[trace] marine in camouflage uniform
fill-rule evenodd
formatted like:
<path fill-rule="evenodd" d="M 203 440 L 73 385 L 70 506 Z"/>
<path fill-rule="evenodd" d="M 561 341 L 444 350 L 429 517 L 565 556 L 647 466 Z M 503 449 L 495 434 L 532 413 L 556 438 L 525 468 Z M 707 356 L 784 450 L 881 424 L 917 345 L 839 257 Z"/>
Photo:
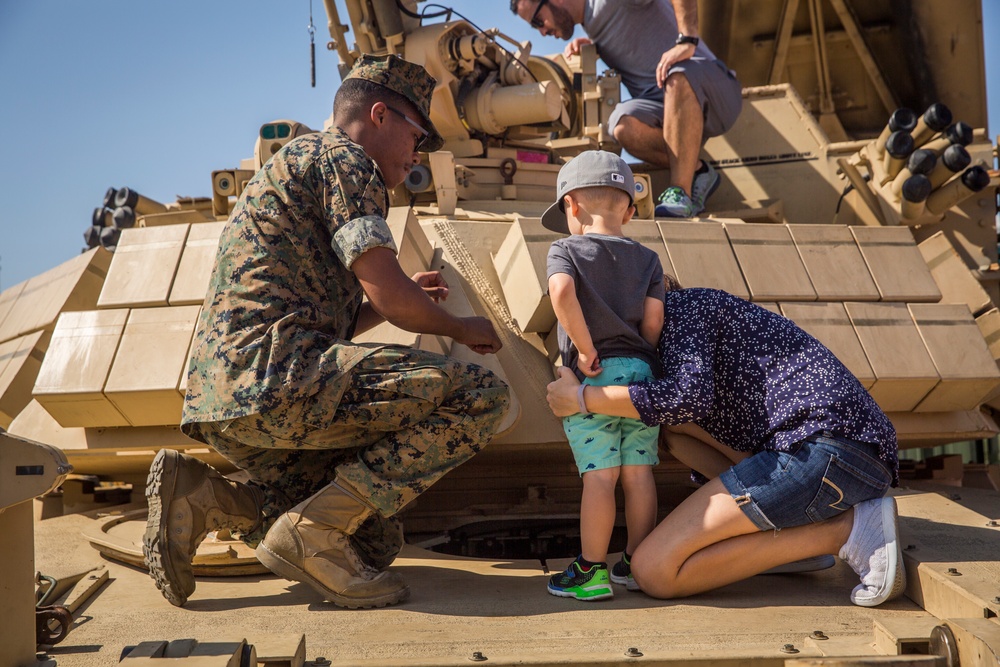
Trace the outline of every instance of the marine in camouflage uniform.
<path fill-rule="evenodd" d="M 236 527 L 257 550 L 258 558 L 279 575 L 307 583 L 332 602 L 349 607 L 379 606 L 403 600 L 409 591 L 396 573 L 384 572 L 402 546 L 402 532 L 394 515 L 449 471 L 469 459 L 491 439 L 508 406 L 508 389 L 490 370 L 405 346 L 351 343 L 362 312 L 363 287 L 352 268 L 361 255 L 382 247 L 397 252 L 385 219 L 390 204 L 381 166 L 340 126 L 289 141 L 249 182 L 224 229 L 190 364 L 182 430 L 192 438 L 209 444 L 251 477 L 249 486 L 231 482 L 209 469 L 199 476 L 191 471 L 204 464 L 162 451 L 152 467 L 147 488 L 151 512 L 143 547 L 151 573 L 168 600 L 180 606 L 195 589 L 189 563 L 200 540 L 214 527 Z M 408 99 L 424 122 L 424 150 L 436 150 L 442 144 L 428 114 L 434 81 L 422 68 L 392 56 L 364 56 L 347 77 L 376 83 Z M 491 324 L 483 321 L 490 334 L 500 348 Z"/>

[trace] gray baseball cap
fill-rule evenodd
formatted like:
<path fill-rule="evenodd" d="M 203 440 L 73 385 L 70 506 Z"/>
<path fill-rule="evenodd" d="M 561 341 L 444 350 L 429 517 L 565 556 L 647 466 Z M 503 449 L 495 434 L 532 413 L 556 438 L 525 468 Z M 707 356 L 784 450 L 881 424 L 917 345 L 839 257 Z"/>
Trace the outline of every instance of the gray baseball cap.
<path fill-rule="evenodd" d="M 599 150 L 584 151 L 571 160 L 560 169 L 557 180 L 557 200 L 542 214 L 541 221 L 544 227 L 552 231 L 564 234 L 570 234 L 564 210 L 563 198 L 567 193 L 580 188 L 605 186 L 619 189 L 628 194 L 630 203 L 634 203 L 634 177 L 630 168 L 621 157 L 611 152 Z"/>

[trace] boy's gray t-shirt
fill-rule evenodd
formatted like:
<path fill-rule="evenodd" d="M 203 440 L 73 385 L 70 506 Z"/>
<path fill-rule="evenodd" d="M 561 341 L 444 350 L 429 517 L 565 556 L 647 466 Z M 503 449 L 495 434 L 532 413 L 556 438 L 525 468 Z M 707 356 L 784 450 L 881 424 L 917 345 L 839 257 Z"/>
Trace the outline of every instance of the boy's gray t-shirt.
<path fill-rule="evenodd" d="M 675 45 L 678 29 L 675 12 L 671 0 L 586 0 L 582 28 L 596 46 L 600 56 L 607 66 L 621 74 L 623 83 L 633 98 L 662 98 L 664 92 L 656 84 L 656 69 L 663 54 Z M 695 57 L 716 60 L 715 56 L 702 40 L 695 50 Z"/>
<path fill-rule="evenodd" d="M 557 240 L 550 247 L 547 259 L 547 278 L 558 273 L 568 274 L 574 279 L 577 297 L 596 349 L 600 358 L 629 357 L 644 359 L 654 370 L 658 365 L 655 347 L 645 341 L 639 332 L 646 296 L 664 300 L 663 271 L 657 254 L 630 238 L 596 234 L 570 236 Z M 574 370 L 582 380 L 582 375 L 576 368 L 577 352 L 561 324 L 558 328 L 558 342 L 564 365 Z"/>

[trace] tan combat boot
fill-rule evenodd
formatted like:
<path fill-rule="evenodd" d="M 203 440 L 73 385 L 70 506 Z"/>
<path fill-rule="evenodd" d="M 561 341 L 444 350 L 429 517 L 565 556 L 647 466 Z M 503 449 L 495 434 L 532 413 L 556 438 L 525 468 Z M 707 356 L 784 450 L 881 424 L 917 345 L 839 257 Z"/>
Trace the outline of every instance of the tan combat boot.
<path fill-rule="evenodd" d="M 408 597 L 410 591 L 401 576 L 392 572 L 381 572 L 364 563 L 350 543 L 349 537 L 375 510 L 345 488 L 333 482 L 283 515 L 273 524 L 256 550 L 257 559 L 278 576 L 309 585 L 327 600 L 339 606 L 350 608 L 380 607 L 402 601 Z"/>
<path fill-rule="evenodd" d="M 212 467 L 193 457 L 165 449 L 158 452 L 151 466 L 147 481 L 146 494 L 149 510 L 146 530 L 142 540 L 145 563 L 158 588 L 169 602 L 176 606 L 183 606 L 195 589 L 192 561 L 198 547 L 210 531 L 225 528 L 247 533 L 257 528 L 262 518 L 260 492 L 247 485 L 227 479 Z"/>

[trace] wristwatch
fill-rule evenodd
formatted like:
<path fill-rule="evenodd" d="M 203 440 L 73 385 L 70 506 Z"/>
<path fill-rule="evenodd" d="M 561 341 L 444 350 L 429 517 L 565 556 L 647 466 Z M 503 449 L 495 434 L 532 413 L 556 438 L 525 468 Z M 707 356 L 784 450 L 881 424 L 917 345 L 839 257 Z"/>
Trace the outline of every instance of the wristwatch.
<path fill-rule="evenodd" d="M 699 38 L 695 36 L 689 36 L 679 33 L 675 41 L 675 45 L 687 44 L 691 44 L 697 47 L 700 42 Z"/>

